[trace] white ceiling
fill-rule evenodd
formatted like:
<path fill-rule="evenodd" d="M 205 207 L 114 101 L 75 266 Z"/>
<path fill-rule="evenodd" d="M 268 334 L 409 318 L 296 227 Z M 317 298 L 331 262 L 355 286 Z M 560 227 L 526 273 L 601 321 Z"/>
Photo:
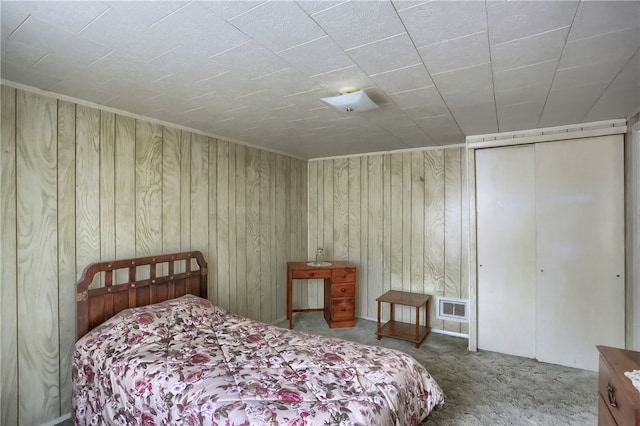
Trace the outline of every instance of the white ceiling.
<path fill-rule="evenodd" d="M 640 108 L 640 1 L 343 1 L 41 2 L 1 2 L 1 78 L 303 158 L 309 158 L 462 143 L 465 136 L 627 117 Z M 363 89 L 381 108 L 361 113 L 338 112 L 319 100 L 349 86 Z"/>

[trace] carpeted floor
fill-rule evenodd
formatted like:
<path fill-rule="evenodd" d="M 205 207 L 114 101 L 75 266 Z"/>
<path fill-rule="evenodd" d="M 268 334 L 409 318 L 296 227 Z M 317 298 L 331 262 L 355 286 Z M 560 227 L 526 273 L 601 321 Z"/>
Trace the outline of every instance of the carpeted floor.
<path fill-rule="evenodd" d="M 389 338 L 378 341 L 375 336 L 376 322 L 359 319 L 354 328 L 330 329 L 325 322 L 321 312 L 294 314 L 294 329 L 302 331 L 397 349 L 409 354 L 422 363 L 441 386 L 446 395 L 445 406 L 428 417 L 426 425 L 564 425 L 597 425 L 597 373 L 543 363 L 530 359 L 483 351 L 468 352 L 466 339 L 431 333 L 417 350 L 412 343 Z M 278 326 L 287 327 L 288 322 L 280 322 Z"/>

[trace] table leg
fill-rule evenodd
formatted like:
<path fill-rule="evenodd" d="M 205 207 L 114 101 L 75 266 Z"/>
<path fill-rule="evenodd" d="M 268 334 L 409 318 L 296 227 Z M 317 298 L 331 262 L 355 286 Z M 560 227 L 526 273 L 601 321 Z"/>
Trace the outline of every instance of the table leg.
<path fill-rule="evenodd" d="M 415 335 L 415 346 L 417 349 L 420 345 L 420 306 L 416 306 L 416 310 Z"/>
<path fill-rule="evenodd" d="M 379 300 L 377 303 L 377 340 L 381 340 L 381 303 Z"/>
<path fill-rule="evenodd" d="M 430 328 L 430 317 L 429 313 L 430 303 L 430 299 L 426 301 L 425 316 L 425 323 L 427 328 Z"/>
<path fill-rule="evenodd" d="M 287 318 L 289 321 L 289 329 L 293 329 L 292 312 L 292 276 L 291 272 L 288 272 L 287 283 Z"/>

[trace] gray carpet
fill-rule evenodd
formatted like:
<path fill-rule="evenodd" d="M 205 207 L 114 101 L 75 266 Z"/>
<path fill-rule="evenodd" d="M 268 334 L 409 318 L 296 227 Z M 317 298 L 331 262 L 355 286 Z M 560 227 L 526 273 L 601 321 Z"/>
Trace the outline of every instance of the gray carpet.
<path fill-rule="evenodd" d="M 354 328 L 330 329 L 325 322 L 321 312 L 294 314 L 294 329 L 320 335 L 324 335 L 367 344 L 378 345 L 400 350 L 411 355 L 423 364 L 440 385 L 446 396 L 444 408 L 429 415 L 425 425 L 597 425 L 597 373 L 543 363 L 530 359 L 483 351 L 468 352 L 466 339 L 431 333 L 417 350 L 412 343 L 389 338 L 375 339 L 376 322 L 359 319 Z M 287 321 L 276 325 L 288 327 Z"/>

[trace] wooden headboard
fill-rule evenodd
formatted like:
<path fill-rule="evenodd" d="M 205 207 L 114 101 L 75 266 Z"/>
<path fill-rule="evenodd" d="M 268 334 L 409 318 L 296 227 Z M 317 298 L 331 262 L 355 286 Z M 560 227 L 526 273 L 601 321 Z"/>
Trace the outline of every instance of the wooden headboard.
<path fill-rule="evenodd" d="M 189 293 L 207 299 L 207 264 L 200 250 L 180 253 L 94 263 L 86 267 L 76 287 L 77 340 L 92 329 L 124 309 L 148 305 L 179 297 Z M 198 268 L 194 268 L 194 261 Z"/>

